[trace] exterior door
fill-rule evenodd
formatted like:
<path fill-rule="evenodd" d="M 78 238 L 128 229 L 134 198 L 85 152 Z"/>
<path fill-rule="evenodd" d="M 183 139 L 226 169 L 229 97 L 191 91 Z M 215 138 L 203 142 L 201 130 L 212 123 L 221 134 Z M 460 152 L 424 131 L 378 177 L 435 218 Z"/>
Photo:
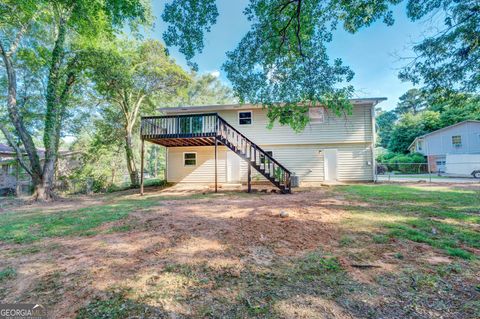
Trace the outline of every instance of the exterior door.
<path fill-rule="evenodd" d="M 337 171 L 338 153 L 337 149 L 325 149 L 324 152 L 324 165 L 325 181 L 336 181 L 337 179 Z"/>
<path fill-rule="evenodd" d="M 236 183 L 240 182 L 240 164 L 241 158 L 236 154 L 231 151 L 227 151 L 227 182 L 232 183 Z"/>

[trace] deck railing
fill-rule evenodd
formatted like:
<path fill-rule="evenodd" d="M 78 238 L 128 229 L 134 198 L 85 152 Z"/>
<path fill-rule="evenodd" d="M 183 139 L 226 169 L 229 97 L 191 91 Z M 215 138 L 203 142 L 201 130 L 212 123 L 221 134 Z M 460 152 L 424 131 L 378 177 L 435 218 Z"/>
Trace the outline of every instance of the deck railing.
<path fill-rule="evenodd" d="M 243 158 L 252 166 L 264 176 L 277 186 L 284 192 L 291 192 L 291 172 L 269 154 L 226 121 L 214 112 L 208 114 L 192 114 L 182 115 L 142 117 L 141 126 L 141 133 L 142 139 L 152 140 L 159 139 L 173 139 L 196 138 L 200 139 L 208 137 L 211 140 L 218 141 L 229 148 Z"/>
<path fill-rule="evenodd" d="M 166 116 L 158 116 L 142 117 L 141 126 L 141 136 L 146 139 L 157 138 L 178 138 L 201 137 L 210 137 L 215 136 L 216 131 L 217 115 L 216 113 L 212 113 L 208 114 L 195 114 Z"/>

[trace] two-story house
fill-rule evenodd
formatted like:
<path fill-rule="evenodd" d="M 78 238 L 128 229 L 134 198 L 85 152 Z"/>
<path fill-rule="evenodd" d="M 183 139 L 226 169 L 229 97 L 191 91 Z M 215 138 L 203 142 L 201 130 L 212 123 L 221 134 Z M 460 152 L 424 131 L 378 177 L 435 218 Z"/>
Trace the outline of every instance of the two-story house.
<path fill-rule="evenodd" d="M 290 192 L 292 180 L 304 185 L 319 183 L 326 181 L 374 181 L 374 142 L 375 130 L 374 107 L 386 98 L 351 99 L 353 106 L 352 113 L 338 116 L 321 107 L 309 108 L 310 122 L 302 132 L 297 133 L 289 127 L 275 123 L 273 128 L 268 128 L 267 110 L 257 105 L 221 105 L 163 108 L 159 110 L 166 115 L 142 117 L 141 141 L 147 141 L 167 147 L 166 166 L 166 177 L 169 182 L 206 183 L 247 183 L 268 180 L 285 192 Z"/>
<path fill-rule="evenodd" d="M 480 121 L 472 120 L 467 120 L 438 130 L 418 137 L 413 141 L 409 147 L 409 151 L 413 153 L 415 152 L 420 153 L 427 157 L 431 171 L 445 172 L 446 168 L 446 159 L 448 154 L 480 154 Z"/>

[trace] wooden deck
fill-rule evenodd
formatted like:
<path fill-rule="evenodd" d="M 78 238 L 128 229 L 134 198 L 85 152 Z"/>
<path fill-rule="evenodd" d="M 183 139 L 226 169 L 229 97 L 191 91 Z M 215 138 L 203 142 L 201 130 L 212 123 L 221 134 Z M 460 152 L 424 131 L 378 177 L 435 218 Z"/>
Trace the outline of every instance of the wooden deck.
<path fill-rule="evenodd" d="M 268 180 L 280 189 L 282 193 L 291 193 L 291 172 L 269 154 L 222 118 L 216 113 L 208 113 L 206 114 L 192 114 L 168 116 L 158 116 L 142 117 L 141 124 L 141 139 L 142 143 L 141 152 L 141 172 L 143 172 L 144 160 L 144 141 L 146 141 L 167 147 L 196 146 L 215 146 L 214 150 L 215 166 L 215 189 L 217 192 L 217 149 L 218 145 L 224 145 L 248 163 L 248 191 L 251 192 L 251 169 L 254 168 Z M 141 176 L 141 192 L 143 195 L 143 173 Z"/>

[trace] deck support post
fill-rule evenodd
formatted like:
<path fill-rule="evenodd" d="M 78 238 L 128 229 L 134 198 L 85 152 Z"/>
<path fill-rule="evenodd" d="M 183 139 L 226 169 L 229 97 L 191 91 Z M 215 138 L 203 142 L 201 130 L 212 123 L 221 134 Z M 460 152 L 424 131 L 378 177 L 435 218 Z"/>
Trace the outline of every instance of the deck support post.
<path fill-rule="evenodd" d="M 215 155 L 215 193 L 219 192 L 218 191 L 218 184 L 217 167 L 217 160 L 218 154 L 217 156 L 218 141 L 216 137 L 215 139 L 215 151 L 214 149 Z"/>
<path fill-rule="evenodd" d="M 143 196 L 144 194 L 144 140 L 142 137 L 141 142 L 141 159 L 140 178 L 140 195 Z"/>
<path fill-rule="evenodd" d="M 247 174 L 248 172 L 247 182 L 248 186 L 247 184 L 247 189 L 248 193 L 251 193 L 251 166 L 252 166 L 250 162 L 250 161 L 249 159 L 248 169 Z"/>

